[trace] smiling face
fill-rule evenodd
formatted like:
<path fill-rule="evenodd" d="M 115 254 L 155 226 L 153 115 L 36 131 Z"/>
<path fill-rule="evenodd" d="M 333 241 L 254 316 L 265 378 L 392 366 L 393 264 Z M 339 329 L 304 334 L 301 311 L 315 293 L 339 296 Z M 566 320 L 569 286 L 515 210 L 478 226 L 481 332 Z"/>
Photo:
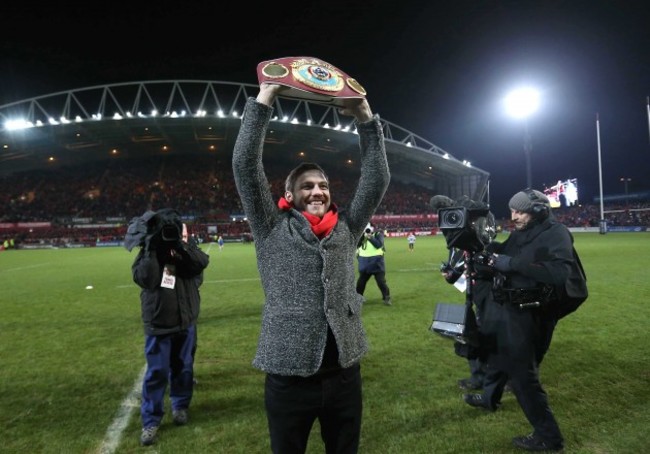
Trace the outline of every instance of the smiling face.
<path fill-rule="evenodd" d="M 310 214 L 322 218 L 329 209 L 331 203 L 330 198 L 329 183 L 323 172 L 316 170 L 307 170 L 298 176 L 291 191 L 285 191 L 285 197 L 298 211 L 305 211 Z"/>

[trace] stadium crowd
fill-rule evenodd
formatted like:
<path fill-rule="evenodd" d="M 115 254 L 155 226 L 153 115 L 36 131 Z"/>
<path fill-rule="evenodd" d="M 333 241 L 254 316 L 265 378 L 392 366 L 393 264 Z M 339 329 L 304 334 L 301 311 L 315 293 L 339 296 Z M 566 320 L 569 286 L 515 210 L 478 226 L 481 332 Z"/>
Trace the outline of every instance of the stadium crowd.
<path fill-rule="evenodd" d="M 0 214 L 0 236 L 3 240 L 11 238 L 18 244 L 46 242 L 56 245 L 75 243 L 115 242 L 123 239 L 128 221 L 149 209 L 174 207 L 182 213 L 194 233 L 203 241 L 215 240 L 216 231 L 208 231 L 208 226 L 216 226 L 217 232 L 227 240 L 250 240 L 248 227 L 234 184 L 230 160 L 213 155 L 170 155 L 144 158 L 97 161 L 76 166 L 66 166 L 13 173 L 0 178 L 0 203 L 4 208 Z M 437 227 L 435 213 L 429 202 L 434 193 L 416 184 L 404 184 L 393 179 L 375 215 L 384 215 L 379 226 L 390 232 L 409 232 L 414 230 L 435 231 Z M 609 226 L 650 226 L 650 202 L 629 204 L 607 205 L 605 218 Z M 599 227 L 600 210 L 598 205 L 579 205 L 553 210 L 556 217 L 568 227 Z M 351 195 L 352 188 L 346 183 L 356 178 L 354 170 L 344 168 L 328 170 L 328 174 L 337 176 L 330 182 L 343 207 Z M 283 193 L 284 179 L 282 166 L 270 162 L 267 166 L 271 190 L 279 196 Z M 510 219 L 497 220 L 501 230 L 511 230 Z"/>

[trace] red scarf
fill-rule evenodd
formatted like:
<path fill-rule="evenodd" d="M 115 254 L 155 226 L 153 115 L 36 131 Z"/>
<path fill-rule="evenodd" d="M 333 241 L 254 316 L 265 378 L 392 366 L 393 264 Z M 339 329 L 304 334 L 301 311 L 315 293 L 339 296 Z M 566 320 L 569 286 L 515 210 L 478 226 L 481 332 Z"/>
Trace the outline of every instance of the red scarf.
<path fill-rule="evenodd" d="M 336 205 L 332 203 L 329 209 L 322 218 L 313 215 L 305 211 L 302 212 L 303 216 L 310 222 L 313 233 L 320 239 L 321 239 L 328 235 L 334 227 L 338 221 L 338 211 Z M 288 211 L 295 206 L 284 198 L 286 197 L 281 197 L 278 202 L 278 207 L 284 211 Z"/>

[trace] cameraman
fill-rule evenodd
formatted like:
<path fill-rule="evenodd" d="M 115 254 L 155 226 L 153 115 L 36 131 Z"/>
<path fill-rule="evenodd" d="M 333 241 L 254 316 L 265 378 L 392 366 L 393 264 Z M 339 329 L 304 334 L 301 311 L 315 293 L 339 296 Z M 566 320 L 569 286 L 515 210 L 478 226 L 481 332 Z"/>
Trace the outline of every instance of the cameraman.
<path fill-rule="evenodd" d="M 557 299 L 551 288 L 564 285 L 568 277 L 573 259 L 571 234 L 566 227 L 555 220 L 551 213 L 549 200 L 541 191 L 526 189 L 515 194 L 508 203 L 515 229 L 503 244 L 491 243 L 489 249 L 494 253 L 488 256 L 487 264 L 495 273 L 493 286 L 484 308 L 480 329 L 481 341 L 488 352 L 486 375 L 482 394 L 465 394 L 464 399 L 467 404 L 494 412 L 499 406 L 506 382 L 510 379 L 510 384 L 519 404 L 533 429 L 532 434 L 513 438 L 512 442 L 517 447 L 530 451 L 562 451 L 564 440 L 539 379 L 539 365 L 550 344 L 557 320 L 551 308 Z"/>
<path fill-rule="evenodd" d="M 441 274 L 448 284 L 455 284 L 463 274 L 467 280 L 471 280 L 471 290 L 469 296 L 475 310 L 476 322 L 479 327 L 482 320 L 485 303 L 489 296 L 492 285 L 492 272 L 480 263 L 473 263 L 473 267 L 467 262 L 476 258 L 472 253 L 456 248 L 450 248 L 448 260 L 441 265 Z M 458 380 L 458 387 L 469 392 L 483 389 L 486 367 L 482 353 L 475 349 L 460 353 L 457 346 L 457 353 L 467 358 L 470 372 L 470 377 Z"/>
<path fill-rule="evenodd" d="M 491 291 L 493 271 L 484 262 L 483 257 L 496 237 L 496 221 L 486 202 L 473 200 L 467 196 L 463 196 L 455 201 L 445 196 L 438 195 L 433 197 L 430 203 L 435 209 L 450 207 L 461 207 L 467 210 L 470 224 L 460 231 L 453 229 L 443 229 L 449 250 L 448 261 L 443 263 L 440 270 L 447 283 L 453 284 L 466 293 L 467 299 L 474 307 L 477 327 L 481 324 L 484 308 Z M 485 359 L 485 350 L 479 345 L 457 344 L 455 348 L 457 355 L 468 358 L 470 377 L 458 380 L 458 385 L 462 390 L 474 391 L 482 389 L 486 370 Z M 465 283 L 458 286 L 457 281 L 464 275 Z"/>
<path fill-rule="evenodd" d="M 178 213 L 171 209 L 165 209 L 148 213 L 131 221 L 125 242 L 128 250 L 136 242 L 142 247 L 132 266 L 133 281 L 140 286 L 141 312 L 145 334 L 145 355 L 147 367 L 142 386 L 141 419 L 143 427 L 140 438 L 141 445 L 150 445 L 156 442 L 158 429 L 164 414 L 164 396 L 169 382 L 173 422 L 177 425 L 185 425 L 188 420 L 188 410 L 193 394 L 193 374 L 194 352 L 196 345 L 196 325 L 200 308 L 199 288 L 203 280 L 203 271 L 209 263 L 209 257 L 194 242 L 188 243 L 187 226 L 181 222 Z"/>
<path fill-rule="evenodd" d="M 358 270 L 359 274 L 356 285 L 356 290 L 360 295 L 364 294 L 367 282 L 373 276 L 382 295 L 383 303 L 388 306 L 392 305 L 390 293 L 390 290 L 386 282 L 385 273 L 385 263 L 384 256 L 385 252 L 384 235 L 380 230 L 376 230 L 372 223 L 368 223 L 364 232 L 359 241 L 357 250 Z"/>

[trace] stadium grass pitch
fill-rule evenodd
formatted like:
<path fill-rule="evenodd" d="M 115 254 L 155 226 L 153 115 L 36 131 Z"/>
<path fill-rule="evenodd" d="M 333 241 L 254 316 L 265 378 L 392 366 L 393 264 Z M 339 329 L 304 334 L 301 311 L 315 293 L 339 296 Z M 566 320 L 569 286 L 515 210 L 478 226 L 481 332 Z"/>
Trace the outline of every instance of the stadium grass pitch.
<path fill-rule="evenodd" d="M 130 267 L 136 253 L 120 248 L 3 251 L 0 255 L 0 451 L 11 453 L 140 453 L 139 378 L 144 366 L 143 339 L 138 288 L 131 279 Z M 384 306 L 374 281 L 368 282 L 363 317 L 371 349 L 362 362 L 364 413 L 360 453 L 514 453 L 510 440 L 531 430 L 513 395 L 507 393 L 499 412 L 486 414 L 464 404 L 455 381 L 468 375 L 467 362 L 454 354 L 453 343 L 429 330 L 437 302 L 463 304 L 464 296 L 440 277 L 439 266 L 448 254 L 442 237 L 419 237 L 411 254 L 405 237 L 387 239 L 387 277 L 394 305 Z M 566 440 L 566 453 L 634 453 L 647 451 L 646 431 L 650 415 L 647 392 L 650 381 L 650 345 L 647 326 L 650 319 L 650 236 L 646 233 L 579 233 L 574 236 L 588 276 L 590 297 L 578 311 L 560 322 L 541 370 L 541 379 Z M 202 300 L 195 371 L 197 383 L 188 426 L 174 427 L 169 406 L 154 449 L 158 452 L 231 453 L 262 453 L 270 451 L 263 401 L 263 374 L 251 366 L 258 335 L 263 298 L 252 244 L 227 243 L 222 251 L 214 244 L 201 245 L 211 258 L 201 290 Z M 316 422 L 309 443 L 308 453 L 324 452 Z"/>

